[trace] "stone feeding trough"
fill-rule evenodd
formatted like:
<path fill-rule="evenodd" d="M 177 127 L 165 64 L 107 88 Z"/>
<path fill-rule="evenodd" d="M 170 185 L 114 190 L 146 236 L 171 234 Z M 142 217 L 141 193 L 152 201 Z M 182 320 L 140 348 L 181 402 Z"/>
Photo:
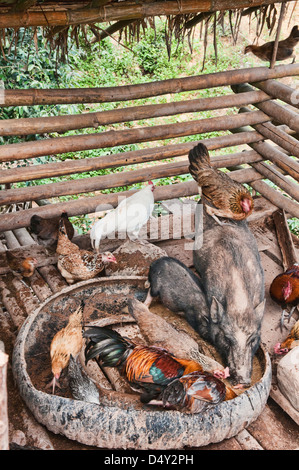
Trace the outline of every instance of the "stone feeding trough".
<path fill-rule="evenodd" d="M 49 350 L 51 341 L 56 332 L 67 324 L 69 315 L 82 299 L 85 299 L 84 318 L 85 325 L 112 326 L 123 335 L 140 342 L 146 343 L 136 322 L 128 312 L 127 304 L 129 299 L 134 297 L 143 302 L 146 295 L 145 282 L 146 278 L 141 276 L 112 276 L 79 283 L 72 287 L 68 287 L 51 297 L 27 318 L 20 331 L 15 346 L 13 356 L 13 373 L 23 399 L 37 420 L 53 433 L 60 434 L 84 444 L 107 449 L 182 449 L 188 447 L 199 447 L 234 436 L 257 418 L 265 406 L 270 391 L 271 379 L 271 367 L 268 353 L 261 346 L 255 356 L 252 386 L 232 400 L 223 402 L 198 414 L 193 414 L 141 404 L 138 393 L 131 390 L 116 369 L 106 369 L 103 373 L 94 361 L 90 361 L 86 371 L 100 386 L 100 404 L 74 400 L 69 389 L 66 369 L 63 373 L 60 382 L 61 387 L 54 396 L 47 386 L 52 377 Z M 159 304 L 150 309 L 161 313 L 165 309 L 167 321 L 171 319 L 171 313 Z M 182 327 L 184 320 L 176 316 Z M 194 331 L 186 324 L 186 332 Z M 84 367 L 84 361 L 81 356 L 81 363 Z"/>

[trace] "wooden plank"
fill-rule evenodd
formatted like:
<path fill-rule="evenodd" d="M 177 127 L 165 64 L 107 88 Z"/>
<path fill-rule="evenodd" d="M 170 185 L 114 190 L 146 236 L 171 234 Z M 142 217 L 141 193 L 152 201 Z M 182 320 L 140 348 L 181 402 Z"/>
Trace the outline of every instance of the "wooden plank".
<path fill-rule="evenodd" d="M 293 424 L 288 421 L 284 421 L 281 416 L 281 410 L 274 410 L 272 406 L 266 405 L 259 418 L 247 427 L 248 432 L 256 439 L 265 450 L 293 450 L 298 447 L 299 432 L 297 427 L 294 422 Z"/>

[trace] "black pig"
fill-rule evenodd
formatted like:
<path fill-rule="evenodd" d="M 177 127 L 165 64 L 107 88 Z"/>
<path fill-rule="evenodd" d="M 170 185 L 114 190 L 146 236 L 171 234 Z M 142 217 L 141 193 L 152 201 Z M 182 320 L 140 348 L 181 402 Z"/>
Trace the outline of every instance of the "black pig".
<path fill-rule="evenodd" d="M 260 344 L 260 334 L 265 302 L 264 295 L 264 275 L 256 242 L 245 221 L 238 222 L 234 221 L 220 225 L 203 209 L 202 220 L 203 220 L 202 233 L 203 237 L 201 241 L 201 232 L 197 231 L 195 238 L 194 265 L 200 275 L 209 311 L 209 321 L 208 326 L 200 321 L 197 322 L 197 330 L 202 337 L 212 343 L 217 349 L 230 369 L 230 373 L 234 383 L 250 386 L 253 357 Z M 196 244 L 202 241 L 202 245 L 197 248 Z"/>
<path fill-rule="evenodd" d="M 145 303 L 149 307 L 153 297 L 159 297 L 162 303 L 169 309 L 174 312 L 183 312 L 186 319 L 195 330 L 199 329 L 198 322 L 200 318 L 203 323 L 207 324 L 208 310 L 205 298 L 199 277 L 195 274 L 187 267 L 183 263 L 176 259 L 171 257 L 163 257 L 153 262 L 150 267 L 148 278 L 150 284 L 150 288 Z"/>

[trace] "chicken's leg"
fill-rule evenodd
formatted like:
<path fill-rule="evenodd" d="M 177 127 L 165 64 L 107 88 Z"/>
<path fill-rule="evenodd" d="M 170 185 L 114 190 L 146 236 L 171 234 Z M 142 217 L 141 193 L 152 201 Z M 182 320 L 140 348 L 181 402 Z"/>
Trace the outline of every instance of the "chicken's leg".
<path fill-rule="evenodd" d="M 225 221 L 220 221 L 218 217 L 216 216 L 215 211 L 213 208 L 207 205 L 205 206 L 207 214 L 209 215 L 221 226 L 228 226 L 228 225 L 232 226 L 234 225 L 230 223 Z"/>
<path fill-rule="evenodd" d="M 280 328 L 281 332 L 283 331 L 283 327 L 287 328 L 284 324 L 284 320 L 286 315 L 286 311 L 285 308 L 282 312 L 280 320 Z"/>
<path fill-rule="evenodd" d="M 149 308 L 153 299 L 153 298 L 150 292 L 150 290 L 149 288 L 147 295 L 147 296 L 144 302 L 143 302 L 145 306 Z"/>

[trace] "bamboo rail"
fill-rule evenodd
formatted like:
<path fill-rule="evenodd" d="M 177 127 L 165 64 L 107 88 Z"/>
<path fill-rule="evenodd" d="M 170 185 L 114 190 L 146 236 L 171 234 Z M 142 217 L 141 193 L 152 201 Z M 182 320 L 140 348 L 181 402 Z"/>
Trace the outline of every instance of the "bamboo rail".
<path fill-rule="evenodd" d="M 262 110 L 242 114 L 222 116 L 212 118 L 172 124 L 155 126 L 145 128 L 131 129 L 120 131 L 110 131 L 97 134 L 90 134 L 41 140 L 16 144 L 4 145 L 0 147 L 0 162 L 5 162 L 13 160 L 18 160 L 63 153 L 100 148 L 107 148 L 116 146 L 174 138 L 193 135 L 215 131 L 228 130 L 245 125 L 252 125 L 261 123 L 271 120 Z"/>
<path fill-rule="evenodd" d="M 261 90 L 275 98 L 280 100 L 297 108 L 299 108 L 299 98 L 298 100 L 299 95 L 298 90 L 294 90 L 294 89 L 284 84 L 274 80 L 267 80 L 263 81 L 251 83 L 253 86 Z"/>
<path fill-rule="evenodd" d="M 0 231 L 14 230 L 18 228 L 29 226 L 32 215 L 37 214 L 43 217 L 55 217 L 60 215 L 63 211 L 67 212 L 69 216 L 73 216 L 93 213 L 97 211 L 105 210 L 109 207 L 116 207 L 118 204 L 119 193 L 111 193 L 90 197 L 85 197 L 77 200 L 73 200 L 66 202 L 61 202 L 54 204 L 50 204 L 36 208 L 29 209 L 25 211 L 18 211 L 14 213 L 3 214 L 0 218 Z M 180 183 L 167 186 L 157 186 L 153 194 L 156 202 L 175 198 L 192 196 L 198 193 L 198 184 L 194 181 Z M 240 182 L 247 183 L 263 178 L 257 171 L 251 168 L 232 172 L 231 176 L 235 178 Z M 135 190 L 121 192 L 121 197 L 127 197 L 136 192 Z"/>
<path fill-rule="evenodd" d="M 127 85 L 116 87 L 89 88 L 71 89 L 31 89 L 5 90 L 3 103 L 0 106 L 4 107 L 9 106 L 27 106 L 53 104 L 95 103 L 121 101 L 134 100 L 172 93 L 178 93 L 216 87 L 227 86 L 249 82 L 258 82 L 264 80 L 299 75 L 299 64 L 290 64 L 288 65 L 279 65 L 272 69 L 265 67 L 248 68 L 237 70 L 233 70 L 177 79 L 170 79 L 161 81 L 135 85 Z"/>
<path fill-rule="evenodd" d="M 77 130 L 85 128 L 97 128 L 105 125 L 173 115 L 185 113 L 189 113 L 233 107 L 238 107 L 250 104 L 257 103 L 270 99 L 270 96 L 262 91 L 254 91 L 238 95 L 235 94 L 216 97 L 182 101 L 163 104 L 145 105 L 99 112 L 74 115 L 57 116 L 37 118 L 11 119 L 0 121 L 0 135 L 5 136 L 11 136 L 50 133 L 56 132 L 61 133 L 71 130 Z"/>
<path fill-rule="evenodd" d="M 187 159 L 168 164 L 156 165 L 141 169 L 113 174 L 98 176 L 76 180 L 76 184 L 72 181 L 66 181 L 22 188 L 4 190 L 0 192 L 0 205 L 4 205 L 21 202 L 53 198 L 65 195 L 69 195 L 80 194 L 131 185 L 133 184 L 161 178 L 187 174 L 189 173 L 189 162 Z M 256 152 L 241 152 L 234 155 L 215 157 L 212 158 L 213 166 L 218 167 L 227 167 L 246 162 L 256 162 L 262 159 Z M 239 173 L 233 172 L 234 178 L 240 177 L 242 182 L 243 174 L 246 175 L 246 169 Z M 245 176 L 245 183 L 248 178 Z"/>
<path fill-rule="evenodd" d="M 267 199 L 273 204 L 278 207 L 285 210 L 288 213 L 295 217 L 299 217 L 299 204 L 287 198 L 275 189 L 271 188 L 268 184 L 263 181 L 254 181 L 249 184 L 263 196 Z"/>
<path fill-rule="evenodd" d="M 44 178 L 48 178 L 111 168 L 166 159 L 187 155 L 190 150 L 197 142 L 194 141 L 181 144 L 175 144 L 128 152 L 98 157 L 80 159 L 55 163 L 50 163 L 38 165 L 31 165 L 24 167 L 0 170 L 0 184 L 7 184 Z M 263 136 L 254 130 L 233 135 L 228 135 L 201 140 L 209 150 L 216 150 L 222 148 L 240 145 L 242 144 L 256 142 L 263 140 Z M 242 160 L 243 164 L 244 155 L 242 151 L 238 163 Z M 225 160 L 227 157 L 219 157 Z M 215 157 L 212 157 L 213 162 Z"/>
<path fill-rule="evenodd" d="M 60 26 L 82 24 L 90 24 L 100 22 L 118 21 L 132 19 L 140 19 L 153 16 L 190 14 L 192 13 L 228 10 L 228 4 L 227 0 L 180 0 L 179 3 L 175 1 L 145 3 L 131 2 L 125 2 L 125 4 L 113 3 L 107 4 L 99 8 L 89 8 L 77 10 L 54 11 L 45 10 L 39 11 L 31 10 L 15 12 L 2 13 L 0 16 L 0 28 L 10 28 L 29 27 L 44 26 L 48 27 L 53 26 Z M 260 0 L 233 0 L 231 7 L 233 9 L 239 9 L 256 6 L 260 6 Z M 275 3 L 281 3 L 282 0 L 264 0 L 263 4 L 267 5 Z"/>
<path fill-rule="evenodd" d="M 287 108 L 277 103 L 272 100 L 268 100 L 267 102 L 261 103 L 256 103 L 253 105 L 279 122 L 287 125 L 292 129 L 297 132 L 299 132 L 299 123 L 298 114 L 290 109 Z M 246 92 L 254 90 L 247 84 L 243 84 L 241 85 L 233 85 L 232 89 L 238 93 Z"/>

